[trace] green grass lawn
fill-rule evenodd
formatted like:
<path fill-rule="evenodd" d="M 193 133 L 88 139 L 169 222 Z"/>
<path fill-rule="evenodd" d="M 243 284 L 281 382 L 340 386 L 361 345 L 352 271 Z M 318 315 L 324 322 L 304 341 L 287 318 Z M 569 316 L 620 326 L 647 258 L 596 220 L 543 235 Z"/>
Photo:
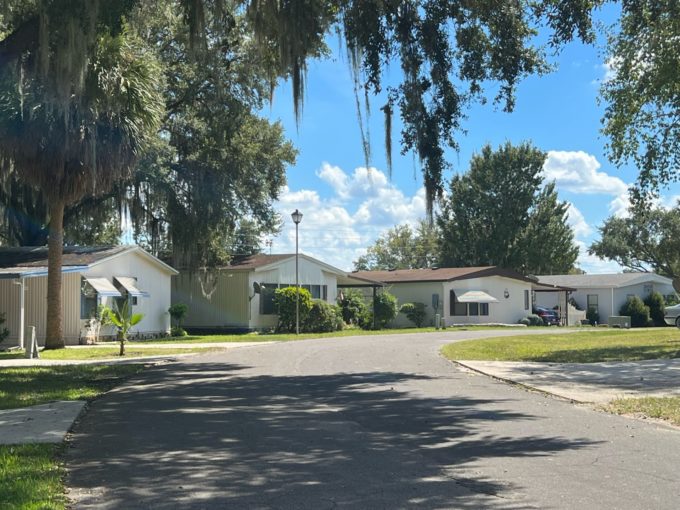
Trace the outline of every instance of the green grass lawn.
<path fill-rule="evenodd" d="M 321 338 L 356 336 L 364 336 L 396 334 L 431 333 L 437 332 L 496 329 L 509 329 L 505 326 L 457 326 L 447 328 L 443 330 L 437 330 L 433 327 L 415 328 L 406 328 L 375 330 L 365 330 L 352 328 L 334 332 L 324 333 L 303 333 L 299 335 L 287 333 L 255 333 L 192 335 L 181 337 L 163 338 L 144 341 L 133 341 L 134 344 L 141 344 L 145 342 L 160 343 L 214 343 L 237 342 L 257 342 L 288 341 Z"/>
<path fill-rule="evenodd" d="M 11 409 L 46 403 L 57 400 L 87 400 L 92 399 L 112 388 L 127 378 L 142 370 L 143 364 L 117 364 L 115 365 L 84 365 L 29 367 L 13 367 L 0 369 L 0 409 Z"/>
<path fill-rule="evenodd" d="M 581 332 L 562 334 L 526 335 L 465 341 L 447 345 L 441 351 L 448 359 L 459 360 L 528 361 L 537 362 L 585 363 L 611 361 L 633 361 L 649 359 L 667 359 L 680 357 L 680 330 L 673 328 L 660 328 L 639 330 L 588 330 Z"/>
<path fill-rule="evenodd" d="M 121 359 L 119 355 L 119 347 L 110 347 L 69 348 L 41 351 L 39 358 L 49 360 L 90 360 Z M 208 348 L 161 348 L 145 347 L 127 346 L 125 357 L 155 356 L 160 355 L 184 354 L 208 352 L 214 349 Z M 15 352 L 8 352 L 0 353 L 0 360 L 13 359 L 21 359 L 25 357 L 23 351 Z"/>
<path fill-rule="evenodd" d="M 49 444 L 30 444 L 10 446 L 0 445 L 0 508 L 5 509 L 40 510 L 53 510 L 66 508 L 66 500 L 63 482 L 63 470 L 58 460 L 58 456 L 61 446 Z"/>
<path fill-rule="evenodd" d="M 610 402 L 606 409 L 611 412 L 618 414 L 635 414 L 665 420 L 674 425 L 680 426 L 680 396 L 672 396 L 670 397 L 655 397 L 633 398 L 618 399 Z"/>

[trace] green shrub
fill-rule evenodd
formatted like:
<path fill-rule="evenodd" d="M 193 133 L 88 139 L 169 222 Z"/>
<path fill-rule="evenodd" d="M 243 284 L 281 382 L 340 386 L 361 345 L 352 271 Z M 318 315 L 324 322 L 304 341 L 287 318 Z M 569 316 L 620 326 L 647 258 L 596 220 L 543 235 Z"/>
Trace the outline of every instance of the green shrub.
<path fill-rule="evenodd" d="M 175 327 L 181 330 L 182 328 L 182 323 L 188 312 L 188 306 L 183 303 L 175 303 L 169 307 L 168 312 L 173 320 L 175 321 Z M 173 335 L 171 336 L 184 336 L 182 335 Z"/>
<path fill-rule="evenodd" d="M 406 303 L 401 306 L 399 311 L 405 315 L 410 321 L 414 323 L 416 327 L 420 328 L 425 320 L 427 314 L 425 310 L 427 306 L 423 303 L 419 302 L 415 302 L 413 303 Z"/>
<path fill-rule="evenodd" d="M 374 297 L 374 308 L 375 320 L 377 327 L 381 329 L 387 327 L 385 326 L 398 315 L 398 302 L 396 297 L 388 292 L 381 292 Z"/>
<path fill-rule="evenodd" d="M 314 300 L 308 315 L 304 323 L 303 331 L 310 332 L 329 332 L 341 330 L 344 324 L 341 311 L 339 306 L 330 304 L 322 300 Z"/>
<path fill-rule="evenodd" d="M 356 289 L 346 289 L 338 299 L 338 303 L 341 308 L 342 318 L 345 323 L 352 324 L 361 325 L 361 320 L 368 310 L 368 306 L 362 292 Z"/>
<path fill-rule="evenodd" d="M 277 331 L 282 332 L 295 332 L 296 322 L 296 301 L 299 289 L 299 323 L 301 328 L 307 319 L 312 307 L 312 302 L 311 293 L 306 289 L 293 286 L 275 290 L 274 302 L 277 309 L 278 319 Z"/>
<path fill-rule="evenodd" d="M 527 325 L 532 326 L 545 326 L 545 322 L 543 320 L 540 316 L 533 314 L 531 314 L 526 317 L 526 320 L 530 323 Z"/>
<path fill-rule="evenodd" d="M 518 324 L 521 324 L 526 326 L 530 326 L 530 322 L 528 318 L 525 317 L 525 318 L 520 319 L 518 322 Z"/>
<path fill-rule="evenodd" d="M 591 308 L 586 311 L 586 319 L 590 322 L 591 326 L 594 326 L 600 322 L 600 318 L 598 310 L 595 308 Z"/>
<path fill-rule="evenodd" d="M 664 326 L 665 324 L 664 318 L 666 305 L 663 296 L 658 292 L 652 292 L 645 298 L 644 303 L 649 309 L 649 315 L 653 322 L 653 326 Z"/>
<path fill-rule="evenodd" d="M 0 342 L 1 342 L 9 336 L 9 330 L 2 325 L 6 322 L 6 318 L 4 313 L 0 313 Z"/>
<path fill-rule="evenodd" d="M 173 326 L 171 329 L 171 333 L 170 333 L 172 337 L 182 337 L 187 335 L 187 332 L 182 328 L 178 326 Z"/>
<path fill-rule="evenodd" d="M 642 327 L 647 326 L 650 318 L 649 313 L 649 307 L 645 305 L 643 301 L 637 296 L 630 296 L 619 311 L 620 315 L 631 317 L 631 327 Z"/>
<path fill-rule="evenodd" d="M 370 330 L 374 329 L 373 318 L 373 314 L 371 309 L 367 307 L 363 312 L 358 318 L 358 324 L 362 329 L 366 330 Z"/>

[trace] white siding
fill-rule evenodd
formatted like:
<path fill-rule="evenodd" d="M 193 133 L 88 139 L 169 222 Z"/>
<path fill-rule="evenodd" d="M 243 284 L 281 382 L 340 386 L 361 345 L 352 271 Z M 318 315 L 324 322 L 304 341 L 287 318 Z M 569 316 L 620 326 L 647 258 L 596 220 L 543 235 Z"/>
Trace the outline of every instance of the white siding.
<path fill-rule="evenodd" d="M 444 316 L 447 325 L 458 324 L 493 323 L 514 324 L 531 313 L 531 283 L 497 276 L 485 277 L 448 282 L 444 283 Z M 450 316 L 450 289 L 457 291 L 474 290 L 481 290 L 496 298 L 498 303 L 489 303 L 489 316 Z M 529 308 L 525 309 L 525 291 L 529 291 Z M 505 295 L 506 289 L 508 293 L 507 299 Z"/>
<path fill-rule="evenodd" d="M 616 316 L 620 314 L 620 310 L 627 300 L 629 295 L 635 295 L 644 300 L 647 297 L 650 287 L 652 291 L 660 292 L 664 296 L 675 293 L 671 285 L 649 282 L 617 288 L 579 288 L 570 295 L 583 310 L 587 310 L 587 295 L 598 295 L 598 310 L 600 318 L 600 323 L 607 324 L 609 316 Z M 537 304 L 544 306 L 552 307 L 556 302 L 556 293 L 549 293 L 547 294 L 537 294 Z"/>
<path fill-rule="evenodd" d="M 112 282 L 115 276 L 136 278 L 138 289 L 149 293 L 149 297 L 139 297 L 137 305 L 133 306 L 133 313 L 144 313 L 144 319 L 136 326 L 132 328 L 131 335 L 140 334 L 149 335 L 164 334 L 170 331 L 170 318 L 167 311 L 171 303 L 171 275 L 168 270 L 136 251 L 129 251 L 113 257 L 95 265 L 83 272 L 83 276 L 103 277 Z M 80 314 L 80 305 L 78 300 L 78 317 Z"/>

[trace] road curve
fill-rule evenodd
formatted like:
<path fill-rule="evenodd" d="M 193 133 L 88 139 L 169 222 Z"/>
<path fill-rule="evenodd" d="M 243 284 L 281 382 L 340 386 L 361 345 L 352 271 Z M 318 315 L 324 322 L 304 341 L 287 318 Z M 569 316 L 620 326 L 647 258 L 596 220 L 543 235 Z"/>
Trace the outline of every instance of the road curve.
<path fill-rule="evenodd" d="M 220 508 L 251 509 L 542 508 L 676 509 L 680 498 L 680 431 L 603 413 L 519 389 L 460 369 L 438 355 L 442 344 L 463 339 L 517 334 L 525 331 L 479 331 L 323 339 L 255 346 L 191 358 L 151 369 L 93 403 L 75 430 L 66 455 L 70 493 L 76 509 L 207 509 Z"/>

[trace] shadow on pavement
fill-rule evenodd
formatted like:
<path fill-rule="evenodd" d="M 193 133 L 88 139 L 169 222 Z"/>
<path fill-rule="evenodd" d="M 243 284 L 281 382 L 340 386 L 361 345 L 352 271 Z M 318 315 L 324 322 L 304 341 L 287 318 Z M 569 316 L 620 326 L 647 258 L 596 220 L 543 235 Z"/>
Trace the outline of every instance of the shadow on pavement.
<path fill-rule="evenodd" d="M 547 436 L 506 437 L 479 434 L 487 421 L 534 421 L 531 415 L 504 410 L 503 401 L 462 398 L 434 398 L 394 389 L 398 385 L 428 380 L 425 376 L 387 372 L 292 376 L 249 374 L 249 367 L 220 363 L 208 364 L 176 364 L 153 368 L 131 383 L 96 401 L 76 428 L 73 442 L 66 455 L 69 472 L 68 484 L 79 508 L 332 508 L 339 506 L 362 508 L 479 508 L 496 496 L 505 496 L 522 489 L 460 474 L 467 464 L 484 457 L 507 457 L 546 456 L 563 450 L 590 447 L 594 442 Z M 526 504 L 513 503 L 511 499 L 496 499 L 506 508 L 526 508 Z"/>

